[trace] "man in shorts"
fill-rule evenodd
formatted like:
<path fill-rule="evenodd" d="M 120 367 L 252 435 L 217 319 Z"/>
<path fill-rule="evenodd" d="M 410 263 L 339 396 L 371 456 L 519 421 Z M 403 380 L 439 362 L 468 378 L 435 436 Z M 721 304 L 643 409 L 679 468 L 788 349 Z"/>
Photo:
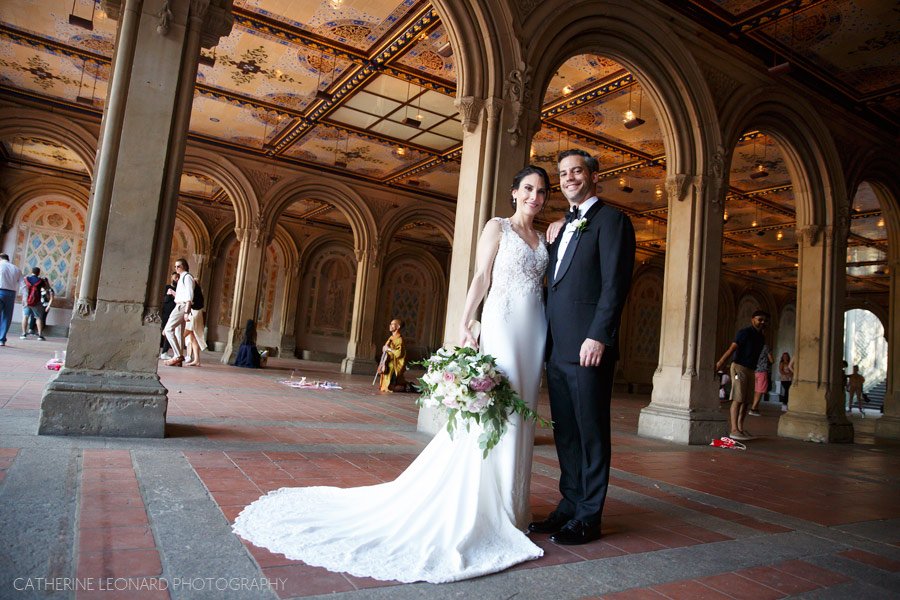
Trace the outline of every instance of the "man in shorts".
<path fill-rule="evenodd" d="M 738 331 L 732 343 L 716 364 L 716 371 L 720 371 L 730 357 L 735 356 L 731 366 L 732 391 L 730 413 L 730 437 L 736 440 L 742 441 L 753 439 L 743 428 L 745 418 L 754 394 L 755 372 L 758 359 L 766 342 L 763 333 L 769 319 L 768 313 L 759 309 L 751 315 L 751 325 Z"/>

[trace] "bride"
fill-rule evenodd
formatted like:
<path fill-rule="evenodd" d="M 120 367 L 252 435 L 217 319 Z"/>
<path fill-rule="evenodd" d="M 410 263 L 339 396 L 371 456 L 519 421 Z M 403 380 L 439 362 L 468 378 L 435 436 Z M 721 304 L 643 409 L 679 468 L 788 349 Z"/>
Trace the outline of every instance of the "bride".
<path fill-rule="evenodd" d="M 233 531 L 256 546 L 333 571 L 382 580 L 448 582 L 485 575 L 543 555 L 543 551 L 523 533 L 529 521 L 529 498 L 534 426 L 514 413 L 500 442 L 485 459 L 477 441 L 481 428 L 458 428 L 451 437 L 444 427 L 397 480 L 377 485 L 345 489 L 330 487 L 284 488 L 270 492 L 244 509 L 234 522 Z M 476 250 L 476 271 L 469 289 L 460 328 L 461 344 L 478 345 L 468 324 L 487 293 L 482 316 L 481 351 L 494 357 L 516 391 L 531 409 L 536 409 L 546 335 L 546 327 L 541 288 L 549 257 L 542 237 L 533 227 L 533 220 L 546 201 L 550 185 L 548 174 L 540 167 L 528 166 L 515 176 L 511 189 L 514 214 L 511 218 L 494 218 L 486 224 Z"/>

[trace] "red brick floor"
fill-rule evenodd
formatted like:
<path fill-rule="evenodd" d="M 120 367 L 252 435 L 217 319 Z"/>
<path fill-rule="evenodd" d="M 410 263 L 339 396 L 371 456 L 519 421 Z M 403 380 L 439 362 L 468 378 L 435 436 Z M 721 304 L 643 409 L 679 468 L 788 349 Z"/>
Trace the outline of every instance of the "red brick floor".
<path fill-rule="evenodd" d="M 78 518 L 76 579 L 90 583 L 92 589 L 77 590 L 77 598 L 149 598 L 170 598 L 166 589 L 149 589 L 151 581 L 157 581 L 162 572 L 160 557 L 148 519 L 129 450 L 84 449 L 83 453 Z M 166 587 L 161 583 L 158 588 Z"/>
<path fill-rule="evenodd" d="M 794 520 L 829 527 L 900 518 L 900 447 L 896 444 L 820 445 L 780 439 L 775 434 L 779 414 L 770 408 L 748 424 L 757 436 L 744 452 L 703 446 L 685 447 L 636 436 L 638 418 L 647 396 L 617 396 L 613 404 L 613 490 L 604 512 L 603 539 L 581 547 L 560 547 L 548 542 L 547 536 L 534 536 L 546 555 L 513 568 L 520 571 L 622 557 L 635 558 L 674 548 L 690 549 L 733 540 L 730 536 L 696 523 L 711 516 L 762 537 L 801 529 Z M 322 485 L 349 487 L 390 481 L 403 471 L 425 444 L 413 431 L 417 416 L 413 395 L 377 393 L 369 378 L 340 375 L 334 365 L 273 359 L 268 370 L 250 371 L 223 366 L 210 356 L 201 368 L 160 368 L 161 381 L 170 390 L 166 447 L 181 452 L 228 523 L 257 497 L 279 487 Z M 130 450 L 84 448 L 81 455 L 74 564 L 78 578 L 150 581 L 162 576 L 166 545 L 155 539 Z M 848 583 L 854 578 L 799 559 L 732 571 L 622 591 L 603 598 L 779 598 Z M 0 353 L 0 410 L 39 410 L 41 390 L 52 374 L 42 368 L 60 342 L 28 342 Z M 264 577 L 288 581 L 278 595 L 287 598 L 399 585 L 325 571 L 243 543 Z M 531 501 L 536 517 L 546 515 L 558 501 L 555 454 L 551 433 L 544 428 L 537 433 Z M 834 552 L 829 558 L 851 561 L 889 573 L 900 572 L 900 563 L 889 554 L 853 548 Z M 308 378 L 336 380 L 343 390 L 292 389 L 280 383 L 294 370 Z M 165 590 L 78 591 L 77 598 L 169 598 Z M 18 456 L 19 448 L 0 448 L 0 484 Z M 204 449 L 185 449 L 178 445 L 188 440 Z M 546 396 L 539 410 L 548 416 Z M 287 445 L 309 450 L 283 450 Z"/>

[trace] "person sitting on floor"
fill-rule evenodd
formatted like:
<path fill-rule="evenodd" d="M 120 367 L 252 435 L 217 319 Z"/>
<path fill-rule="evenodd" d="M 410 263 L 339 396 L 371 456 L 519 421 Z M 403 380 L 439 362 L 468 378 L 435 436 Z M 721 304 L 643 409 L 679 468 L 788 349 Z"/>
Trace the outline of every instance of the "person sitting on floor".
<path fill-rule="evenodd" d="M 380 390 L 384 392 L 405 391 L 407 386 L 404 376 L 406 368 L 406 352 L 402 332 L 403 322 L 399 319 L 395 319 L 390 322 L 389 328 L 391 335 L 382 347 L 383 353 L 381 363 L 379 367 L 380 379 Z"/>
<path fill-rule="evenodd" d="M 234 362 L 234 366 L 248 368 L 260 368 L 260 356 L 256 344 L 255 322 L 252 319 L 247 321 L 243 339 Z"/>

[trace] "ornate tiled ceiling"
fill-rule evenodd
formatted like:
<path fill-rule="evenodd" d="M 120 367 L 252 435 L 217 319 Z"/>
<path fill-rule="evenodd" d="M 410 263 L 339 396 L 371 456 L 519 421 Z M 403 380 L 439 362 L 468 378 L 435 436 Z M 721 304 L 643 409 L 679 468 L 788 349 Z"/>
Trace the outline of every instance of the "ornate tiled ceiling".
<path fill-rule="evenodd" d="M 88 171 L 84 164 L 74 151 L 66 146 L 48 140 L 32 137 L 18 136 L 0 140 L 0 151 L 9 159 L 18 163 L 47 168 L 57 171 L 86 175 Z"/>
<path fill-rule="evenodd" d="M 896 2 L 873 0 L 771 0 L 767 1 L 735 0 L 667 0 L 670 5 L 694 16 L 691 9 L 698 9 L 716 23 L 719 29 L 733 41 L 743 42 L 771 67 L 787 60 L 791 66 L 790 74 L 809 84 L 816 80 L 838 95 L 889 120 L 896 126 L 900 120 L 900 9 Z"/>
<path fill-rule="evenodd" d="M 447 32 L 430 4 L 421 0 L 236 0 L 234 31 L 205 56 L 199 67 L 190 130 L 191 139 L 262 157 L 265 170 L 296 163 L 407 190 L 427 201 L 454 201 L 458 188 L 462 126 L 454 104 L 456 72 Z M 556 187 L 556 153 L 567 148 L 583 148 L 600 159 L 602 195 L 632 217 L 643 254 L 665 253 L 668 198 L 665 187 L 665 150 L 656 111 L 636 78 L 613 59 L 586 53 L 562 63 L 543 94 L 542 129 L 533 137 L 531 160 L 547 169 Z M 897 12 L 886 3 L 802 0 L 757 2 L 746 0 L 691 0 L 694 5 L 743 36 L 771 45 L 796 63 L 849 97 L 873 102 L 883 110 L 897 110 Z M 22 0 L 0 2 L 0 90 L 99 115 L 105 99 L 116 25 L 90 0 Z M 793 287 L 796 281 L 795 205 L 789 175 L 776 140 L 748 131 L 735 149 L 730 177 L 723 254 L 724 267 L 732 273 Z M 863 185 L 855 201 L 848 272 L 851 291 L 885 291 L 883 255 L 887 240 L 878 202 L 870 188 Z M 48 140 L 0 139 L 0 151 L 8 162 L 85 174 L 86 170 L 73 153 Z M 286 210 L 286 218 L 323 226 L 348 227 L 343 214 L 327 203 L 301 198 Z M 228 204 L 224 190 L 203 175 L 184 174 L 181 195 L 191 201 Z M 432 227 L 419 224 L 402 229 L 399 238 L 448 248 L 446 240 Z M 562 214 L 565 202 L 556 191 L 541 220 L 549 222 Z M 92 32 L 68 23 L 72 12 L 93 22 Z M 625 128 L 625 112 L 644 122 L 635 128 Z M 761 162 L 768 177 L 751 178 Z"/>

